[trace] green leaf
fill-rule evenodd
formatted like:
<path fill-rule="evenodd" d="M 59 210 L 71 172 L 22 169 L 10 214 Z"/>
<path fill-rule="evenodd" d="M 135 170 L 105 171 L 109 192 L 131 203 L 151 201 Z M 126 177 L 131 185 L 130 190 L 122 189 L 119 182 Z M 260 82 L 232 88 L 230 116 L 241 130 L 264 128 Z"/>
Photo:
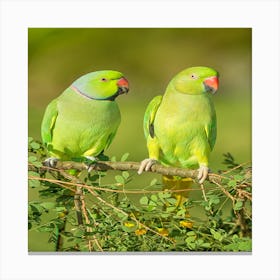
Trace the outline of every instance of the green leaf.
<path fill-rule="evenodd" d="M 149 211 L 150 212 L 156 209 L 157 208 L 153 205 L 151 205 L 150 202 L 147 208 L 146 207 L 147 211 Z M 153 202 L 151 203 L 153 204 Z"/>
<path fill-rule="evenodd" d="M 156 185 L 156 184 L 158 180 L 156 178 L 152 179 L 152 181 L 150 182 L 150 186 L 152 186 Z"/>
<path fill-rule="evenodd" d="M 42 226 L 38 228 L 38 231 L 41 232 L 52 232 L 54 228 L 52 225 L 48 225 L 46 226 Z"/>
<path fill-rule="evenodd" d="M 165 200 L 163 199 L 170 198 L 171 197 L 171 193 L 169 192 L 159 192 L 158 195 L 159 198 Z"/>
<path fill-rule="evenodd" d="M 210 228 L 210 232 L 212 235 L 215 234 L 216 231 L 214 229 Z"/>
<path fill-rule="evenodd" d="M 44 202 L 39 204 L 44 208 L 48 210 L 56 208 L 55 207 L 56 203 L 52 202 Z"/>
<path fill-rule="evenodd" d="M 28 182 L 29 187 L 36 188 L 41 186 L 41 184 L 39 180 L 33 179 L 29 179 Z"/>
<path fill-rule="evenodd" d="M 193 243 L 196 239 L 196 236 L 190 236 L 186 238 L 185 241 L 187 244 Z"/>
<path fill-rule="evenodd" d="M 65 237 L 73 237 L 73 234 L 70 232 L 61 232 L 61 235 Z"/>
<path fill-rule="evenodd" d="M 224 238 L 223 237 L 220 232 L 213 230 L 215 229 L 210 229 L 210 231 L 212 235 L 214 238 L 215 239 L 219 241 L 220 241 Z"/>
<path fill-rule="evenodd" d="M 159 201 L 158 200 L 158 199 L 157 195 L 153 194 L 152 196 L 151 194 L 151 200 L 155 202 Z"/>
<path fill-rule="evenodd" d="M 246 240 L 248 241 L 243 241 L 238 244 L 238 249 L 241 251 L 252 251 L 252 240 Z"/>
<path fill-rule="evenodd" d="M 237 184 L 235 180 L 231 180 L 226 184 L 230 187 L 235 187 Z"/>
<path fill-rule="evenodd" d="M 66 211 L 66 208 L 63 206 L 58 206 L 60 207 L 55 207 L 55 209 L 57 212 L 61 212 Z"/>
<path fill-rule="evenodd" d="M 238 174 L 233 176 L 236 181 L 241 181 L 245 178 L 241 175 Z"/>
<path fill-rule="evenodd" d="M 199 247 L 202 246 L 203 242 L 204 243 L 203 239 L 199 239 L 195 242 L 197 242 L 197 244 Z"/>
<path fill-rule="evenodd" d="M 161 213 L 160 216 L 165 219 L 166 218 L 167 218 L 171 215 L 168 213 Z"/>
<path fill-rule="evenodd" d="M 32 142 L 33 141 L 33 137 L 28 137 L 28 143 Z"/>
<path fill-rule="evenodd" d="M 211 244 L 206 242 L 207 243 L 203 243 L 201 246 L 204 248 L 210 248 L 211 246 Z"/>
<path fill-rule="evenodd" d="M 166 201 L 170 204 L 172 205 L 177 204 L 177 200 L 175 198 L 169 197 L 171 198 L 167 198 Z"/>
<path fill-rule="evenodd" d="M 120 161 L 126 161 L 129 156 L 129 155 L 128 151 L 127 153 L 123 154 Z"/>
<path fill-rule="evenodd" d="M 121 176 L 120 175 L 116 175 L 115 178 L 115 179 L 118 183 L 123 184 L 125 183 L 125 179 Z"/>
<path fill-rule="evenodd" d="M 116 162 L 117 161 L 116 156 L 112 156 L 114 157 L 111 157 L 111 161 L 114 162 Z"/>
<path fill-rule="evenodd" d="M 37 213 L 41 213 L 42 209 L 42 207 L 36 203 L 29 203 L 30 210 L 33 212 Z"/>
<path fill-rule="evenodd" d="M 31 142 L 30 146 L 35 150 L 39 149 L 40 148 L 40 144 L 39 144 L 35 142 Z"/>
<path fill-rule="evenodd" d="M 125 214 L 121 212 L 117 212 L 117 216 L 123 221 L 128 219 L 128 214 Z"/>
<path fill-rule="evenodd" d="M 195 250 L 196 248 L 196 244 L 193 240 L 193 242 L 187 242 L 188 248 L 192 250 Z"/>
<path fill-rule="evenodd" d="M 78 170 L 74 169 L 70 169 L 66 171 L 67 173 L 73 176 L 78 176 L 76 175 L 80 172 Z"/>
<path fill-rule="evenodd" d="M 38 168 L 43 166 L 42 163 L 37 161 L 38 162 L 33 162 L 33 165 Z"/>
<path fill-rule="evenodd" d="M 89 173 L 88 174 L 88 179 L 92 182 L 97 181 L 99 178 L 100 177 L 96 174 L 92 175 Z"/>
<path fill-rule="evenodd" d="M 126 180 L 129 176 L 129 172 L 125 171 L 122 172 L 122 178 L 123 176 Z"/>
<path fill-rule="evenodd" d="M 209 198 L 210 205 L 211 204 L 219 204 L 220 200 L 218 196 L 216 195 L 211 195 Z"/>
<path fill-rule="evenodd" d="M 28 176 L 36 177 L 40 177 L 39 173 L 32 171 L 28 171 Z"/>
<path fill-rule="evenodd" d="M 219 204 L 220 203 L 220 199 L 218 198 L 216 198 L 212 200 L 212 203 L 215 204 Z"/>
<path fill-rule="evenodd" d="M 218 232 L 217 232 L 213 235 L 214 239 L 221 241 L 223 239 L 222 235 Z"/>
<path fill-rule="evenodd" d="M 75 228 L 77 229 L 75 230 L 73 236 L 78 237 L 83 237 L 85 233 L 85 231 L 79 228 Z"/>
<path fill-rule="evenodd" d="M 244 238 L 245 239 L 237 238 L 237 239 L 233 237 L 233 239 L 232 237 L 233 243 L 225 245 L 223 248 L 226 251 L 234 251 L 238 252 L 239 251 L 243 251 L 247 252 L 252 251 L 252 241 L 253 240 Z"/>
<path fill-rule="evenodd" d="M 236 211 L 241 210 L 243 206 L 243 201 L 241 200 L 237 200 L 235 204 L 234 205 L 233 209 Z"/>
<path fill-rule="evenodd" d="M 35 156 L 29 156 L 28 159 L 29 162 L 33 162 L 37 161 L 37 157 Z"/>
<path fill-rule="evenodd" d="M 150 206 L 157 206 L 157 203 L 155 201 L 151 200 L 150 200 L 148 204 Z"/>
<path fill-rule="evenodd" d="M 176 214 L 176 216 L 183 218 L 185 218 L 186 214 L 186 209 L 180 209 Z"/>
<path fill-rule="evenodd" d="M 177 207 L 175 206 L 170 206 L 166 208 L 166 211 L 169 212 L 174 212 L 172 211 L 176 210 Z"/>
<path fill-rule="evenodd" d="M 140 204 L 144 205 L 148 205 L 149 200 L 147 196 L 143 196 L 143 198 L 142 196 L 139 202 L 140 202 Z"/>

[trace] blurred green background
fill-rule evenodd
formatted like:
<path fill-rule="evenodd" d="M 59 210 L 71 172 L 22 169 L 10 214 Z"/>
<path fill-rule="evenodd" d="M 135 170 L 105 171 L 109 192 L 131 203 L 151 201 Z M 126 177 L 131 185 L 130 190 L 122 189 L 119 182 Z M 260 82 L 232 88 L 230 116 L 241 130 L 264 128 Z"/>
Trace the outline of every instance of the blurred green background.
<path fill-rule="evenodd" d="M 98 70 L 117 70 L 123 73 L 130 82 L 130 91 L 128 95 L 122 95 L 117 99 L 122 115 L 122 121 L 116 136 L 112 144 L 105 154 L 109 156 L 116 156 L 118 160 L 126 152 L 130 153 L 128 160 L 139 161 L 148 156 L 142 126 L 142 122 L 145 109 L 151 99 L 156 95 L 163 94 L 168 83 L 173 76 L 183 69 L 193 66 L 209 66 L 220 72 L 220 86 L 218 92 L 213 97 L 217 114 L 218 130 L 217 141 L 210 159 L 210 168 L 214 171 L 223 168 L 223 153 L 231 152 L 238 163 L 251 161 L 251 40 L 252 30 L 248 28 L 28 28 L 28 78 L 29 84 L 28 113 L 29 135 L 36 139 L 40 139 L 40 124 L 46 107 L 51 100 L 59 95 L 76 79 L 86 73 Z M 29 246 L 30 250 L 51 250 L 47 244 L 43 245 L 39 236 L 32 232 Z M 160 177 L 153 174 L 142 176 L 134 175 L 133 186 L 139 188 L 154 177 Z M 34 198 L 35 194 L 30 193 L 30 197 Z M 110 181 L 113 175 L 107 179 Z"/>
<path fill-rule="evenodd" d="M 220 71 L 220 87 L 214 98 L 217 113 L 218 127 L 217 141 L 210 160 L 211 169 L 216 170 L 221 167 L 222 153 L 231 152 L 238 162 L 250 161 L 251 157 L 251 29 L 247 28 L 84 28 L 30 28 L 28 32 L 29 46 L 28 50 L 29 96 L 29 135 L 40 140 L 40 125 L 45 108 L 50 101 L 59 95 L 76 79 L 82 75 L 89 72 L 106 69 L 118 70 L 126 76 L 130 83 L 130 91 L 128 95 L 122 95 L 117 99 L 122 115 L 122 121 L 115 139 L 106 154 L 110 156 L 115 155 L 118 159 L 125 151 L 130 153 L 129 160 L 139 161 L 147 156 L 147 152 L 142 127 L 143 114 L 148 103 L 156 95 L 163 94 L 168 83 L 173 76 L 185 68 L 192 66 L 208 66 Z"/>

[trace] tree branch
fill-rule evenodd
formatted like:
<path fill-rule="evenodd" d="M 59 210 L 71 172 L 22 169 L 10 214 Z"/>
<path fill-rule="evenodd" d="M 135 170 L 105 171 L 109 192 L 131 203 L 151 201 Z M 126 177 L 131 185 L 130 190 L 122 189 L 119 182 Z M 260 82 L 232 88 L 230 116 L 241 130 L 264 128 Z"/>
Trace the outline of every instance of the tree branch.
<path fill-rule="evenodd" d="M 149 171 L 144 171 L 149 172 L 172 176 L 179 176 L 185 178 L 191 178 L 195 180 L 197 179 L 198 171 L 196 170 L 192 170 L 184 168 L 174 167 L 167 167 L 160 164 L 154 164 Z M 92 170 L 100 171 L 117 170 L 121 171 L 132 170 L 138 170 L 140 166 L 140 162 L 121 162 L 103 161 L 99 161 L 91 165 Z M 79 170 L 84 170 L 88 168 L 88 167 L 85 163 L 81 163 L 69 161 L 58 161 L 56 167 L 56 168 L 64 170 L 74 169 Z M 223 176 L 214 173 L 209 173 L 208 179 L 209 181 L 218 180 Z"/>

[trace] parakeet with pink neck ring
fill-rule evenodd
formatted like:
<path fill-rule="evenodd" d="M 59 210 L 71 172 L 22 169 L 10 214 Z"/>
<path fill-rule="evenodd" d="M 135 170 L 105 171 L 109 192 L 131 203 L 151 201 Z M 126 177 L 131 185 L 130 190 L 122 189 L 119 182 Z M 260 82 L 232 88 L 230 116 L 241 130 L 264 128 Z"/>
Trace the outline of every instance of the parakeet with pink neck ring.
<path fill-rule="evenodd" d="M 63 160 L 70 160 L 76 158 L 86 158 L 94 160 L 95 157 L 101 154 L 104 150 L 108 148 L 115 136 L 121 120 L 121 115 L 118 105 L 115 100 L 120 94 L 127 93 L 129 89 L 129 85 L 127 80 L 121 72 L 109 70 L 103 70 L 86 74 L 76 80 L 58 97 L 52 101 L 47 107 L 42 121 L 41 130 L 41 134 L 43 142 L 46 146 L 51 157 L 45 161 L 47 165 L 54 166 L 58 159 Z"/>

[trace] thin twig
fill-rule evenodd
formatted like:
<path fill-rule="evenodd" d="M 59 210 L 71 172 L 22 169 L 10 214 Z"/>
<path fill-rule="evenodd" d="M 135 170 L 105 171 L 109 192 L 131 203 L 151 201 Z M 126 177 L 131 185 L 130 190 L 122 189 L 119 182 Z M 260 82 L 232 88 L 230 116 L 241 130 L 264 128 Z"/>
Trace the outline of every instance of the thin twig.
<path fill-rule="evenodd" d="M 202 184 L 200 184 L 201 189 L 203 196 L 204 200 L 207 202 L 208 202 L 205 192 L 204 185 Z"/>
<path fill-rule="evenodd" d="M 235 201 L 235 199 L 224 187 L 214 180 L 213 183 L 217 185 L 223 192 L 224 194 L 232 200 L 232 203 L 236 202 Z"/>
<path fill-rule="evenodd" d="M 247 162 L 240 164 L 230 169 L 223 172 L 222 174 L 224 175 L 229 173 L 241 167 L 250 163 L 251 162 Z"/>
<path fill-rule="evenodd" d="M 60 172 L 65 178 L 69 179 L 75 183 L 76 183 L 76 189 L 74 197 L 74 203 L 77 217 L 77 221 L 79 226 L 85 224 L 83 223 L 82 206 L 82 202 L 81 202 L 83 195 L 83 191 L 81 187 L 77 184 L 81 184 L 81 182 L 75 177 L 62 170 Z"/>
<path fill-rule="evenodd" d="M 83 185 L 79 180 L 79 179 L 63 171 L 61 172 L 64 177 L 69 179 L 74 182 L 75 187 L 76 185 L 76 190 L 74 198 L 74 200 L 77 216 L 78 223 L 79 225 L 83 225 L 83 216 L 84 216 L 86 224 L 90 224 L 90 222 L 86 208 L 86 205 L 83 192 Z M 95 243 L 100 251 L 104 251 L 103 250 L 96 237 L 94 235 L 92 238 Z M 88 240 L 88 246 L 90 253 L 92 250 L 92 240 Z M 87 232 L 92 232 L 92 228 L 87 226 L 86 229 Z M 68 182 L 63 182 L 66 183 Z M 75 200 L 76 197 L 76 202 Z"/>
<path fill-rule="evenodd" d="M 101 202 L 106 205 L 118 212 L 124 215 L 124 216 L 128 216 L 128 214 L 122 210 L 116 207 L 103 199 L 92 190 L 89 189 L 88 191 L 96 198 Z M 142 223 L 138 220 L 132 216 L 130 216 L 131 219 L 137 223 L 137 225 L 145 228 L 150 231 L 163 238 L 166 239 L 171 242 L 174 243 L 174 241 L 167 237 L 161 234 L 154 230 Z"/>
<path fill-rule="evenodd" d="M 81 205 L 83 216 L 85 217 L 85 221 L 88 226 L 90 223 L 90 222 L 87 211 L 84 196 L 83 197 L 81 200 Z M 92 236 L 92 240 L 88 240 L 88 245 L 90 253 L 91 252 L 93 248 L 92 247 L 92 241 L 94 241 L 99 250 L 103 252 L 103 250 L 96 237 L 97 236 Z M 86 232 L 92 232 L 92 227 L 87 226 L 86 230 L 88 231 Z"/>
<path fill-rule="evenodd" d="M 205 191 L 204 186 L 203 184 L 200 184 L 201 189 L 203 196 L 204 200 L 208 203 L 208 199 L 207 199 Z M 213 212 L 210 208 L 209 211 L 211 214 L 212 216 L 213 214 Z"/>
<path fill-rule="evenodd" d="M 85 187 L 90 188 L 94 190 L 98 190 L 106 192 L 118 193 L 135 194 L 142 194 L 157 193 L 161 193 L 165 191 L 161 190 L 128 190 L 124 189 L 120 190 L 113 189 L 102 187 L 90 186 L 90 185 L 74 183 L 70 182 L 62 182 L 65 184 L 69 185 Z M 43 178 L 29 175 L 31 176 L 27 177 L 31 180 L 35 180 L 44 181 L 50 182 L 58 184 L 61 183 L 61 180 L 52 179 L 48 178 Z M 183 189 L 168 189 L 168 192 L 177 193 L 189 191 L 201 191 L 201 188 L 185 188 Z M 215 190 L 220 188 L 206 188 L 209 190 Z"/>

